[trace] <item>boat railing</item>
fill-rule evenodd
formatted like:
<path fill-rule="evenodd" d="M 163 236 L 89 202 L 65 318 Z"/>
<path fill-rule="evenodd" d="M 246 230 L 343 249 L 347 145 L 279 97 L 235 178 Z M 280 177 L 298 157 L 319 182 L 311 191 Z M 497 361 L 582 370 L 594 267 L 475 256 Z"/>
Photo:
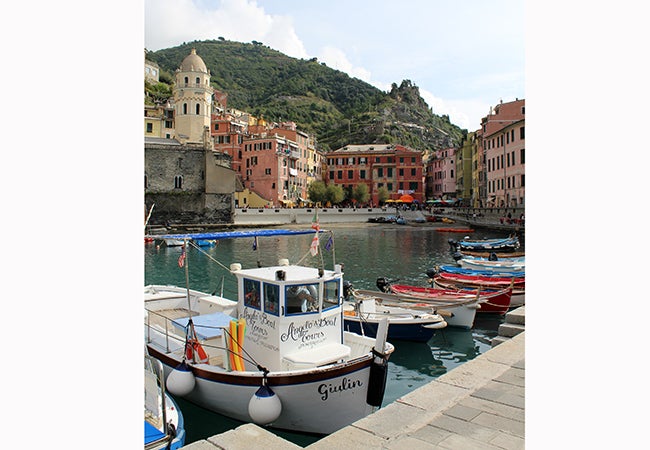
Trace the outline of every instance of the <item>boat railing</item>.
<path fill-rule="evenodd" d="M 165 389 L 163 365 L 160 361 L 150 356 L 145 354 L 145 370 L 153 375 L 156 380 L 156 389 L 159 393 L 161 402 L 156 404 L 160 406 L 161 424 L 163 427 L 164 436 L 168 436 L 168 430 L 166 400 L 166 391 Z M 158 412 L 154 411 L 150 411 L 157 416 Z M 145 390 L 147 386 L 145 382 Z M 145 403 L 145 409 L 146 407 L 146 401 Z"/>
<path fill-rule="evenodd" d="M 147 343 L 152 343 L 151 332 L 152 328 L 162 333 L 164 330 L 165 342 L 165 347 L 167 352 L 170 352 L 170 337 L 181 342 L 185 340 L 175 336 L 170 331 L 170 327 L 174 327 L 171 323 L 172 319 L 162 314 L 147 309 L 147 316 L 146 322 L 147 332 Z M 164 327 L 160 324 L 164 324 Z"/>

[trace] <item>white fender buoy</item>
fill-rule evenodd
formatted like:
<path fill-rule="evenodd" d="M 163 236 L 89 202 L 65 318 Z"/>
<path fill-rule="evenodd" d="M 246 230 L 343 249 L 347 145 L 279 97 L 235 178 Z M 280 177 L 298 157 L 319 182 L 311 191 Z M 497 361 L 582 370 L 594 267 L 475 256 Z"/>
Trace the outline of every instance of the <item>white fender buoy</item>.
<path fill-rule="evenodd" d="M 277 419 L 280 416 L 282 408 L 281 402 L 277 395 L 268 387 L 266 385 L 262 385 L 250 399 L 248 409 L 249 414 L 254 423 L 261 425 L 266 425 L 271 423 Z"/>
<path fill-rule="evenodd" d="M 173 395 L 184 396 L 190 393 L 194 389 L 195 383 L 195 378 L 189 366 L 184 361 L 174 369 L 173 369 L 167 378 L 166 385 L 168 391 Z"/>

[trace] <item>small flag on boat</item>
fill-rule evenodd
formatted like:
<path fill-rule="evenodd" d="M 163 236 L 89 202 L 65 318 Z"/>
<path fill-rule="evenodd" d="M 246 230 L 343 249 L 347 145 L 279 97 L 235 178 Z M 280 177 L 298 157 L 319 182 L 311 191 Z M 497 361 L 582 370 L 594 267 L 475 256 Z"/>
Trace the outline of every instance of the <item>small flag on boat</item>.
<path fill-rule="evenodd" d="M 320 229 L 320 227 L 318 217 L 318 213 L 317 215 L 318 210 L 316 209 L 313 217 L 312 222 L 311 228 L 317 231 L 321 230 Z"/>
<path fill-rule="evenodd" d="M 319 242 L 318 238 L 318 234 L 316 234 L 312 240 L 310 248 L 310 252 L 312 256 L 316 256 L 318 253 L 318 244 Z"/>
<path fill-rule="evenodd" d="M 181 254 L 178 260 L 178 265 L 181 269 L 184 265 L 184 263 L 186 256 L 185 249 L 185 245 L 183 245 L 181 250 Z"/>
<path fill-rule="evenodd" d="M 256 237 L 255 235 L 253 244 L 252 248 L 253 250 L 257 250 L 258 243 L 257 236 Z"/>
<path fill-rule="evenodd" d="M 333 245 L 333 236 L 330 235 L 330 236 L 328 240 L 325 245 L 325 249 L 328 251 L 330 251 Z"/>

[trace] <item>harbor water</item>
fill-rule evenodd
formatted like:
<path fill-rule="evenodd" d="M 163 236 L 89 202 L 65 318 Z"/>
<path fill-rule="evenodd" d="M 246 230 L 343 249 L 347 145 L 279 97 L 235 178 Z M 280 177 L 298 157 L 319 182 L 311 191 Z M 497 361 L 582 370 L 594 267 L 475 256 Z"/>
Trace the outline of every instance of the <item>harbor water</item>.
<path fill-rule="evenodd" d="M 357 288 L 376 290 L 376 278 L 399 279 L 400 283 L 427 286 L 429 281 L 425 271 L 437 265 L 455 264 L 447 239 L 462 239 L 464 234 L 440 232 L 432 225 L 406 226 L 390 224 L 341 224 L 331 226 L 321 225 L 320 252 L 312 257 L 309 250 L 313 235 L 261 237 L 219 240 L 213 247 L 189 248 L 186 261 L 189 265 L 189 288 L 210 293 L 222 294 L 229 298 L 236 298 L 235 277 L 226 270 L 231 263 L 238 262 L 245 268 L 277 264 L 279 258 L 287 258 L 292 264 L 297 263 L 316 267 L 322 264 L 330 270 L 335 262 L 344 265 L 344 279 Z M 382 407 L 485 352 L 491 348 L 491 339 L 496 336 L 504 317 L 490 314 L 478 314 L 473 329 L 469 330 L 450 327 L 440 330 L 426 343 L 394 341 L 396 348 L 389 361 L 387 385 Z M 185 270 L 178 266 L 181 247 L 167 247 L 154 242 L 145 245 L 145 284 L 169 284 L 185 286 Z M 186 444 L 212 436 L 237 427 L 242 423 L 211 412 L 178 398 L 179 405 L 185 418 Z M 319 437 L 281 431 L 270 430 L 278 435 L 301 446 L 315 442 Z M 472 239 L 506 237 L 508 233 L 485 230 L 478 230 L 470 234 Z"/>

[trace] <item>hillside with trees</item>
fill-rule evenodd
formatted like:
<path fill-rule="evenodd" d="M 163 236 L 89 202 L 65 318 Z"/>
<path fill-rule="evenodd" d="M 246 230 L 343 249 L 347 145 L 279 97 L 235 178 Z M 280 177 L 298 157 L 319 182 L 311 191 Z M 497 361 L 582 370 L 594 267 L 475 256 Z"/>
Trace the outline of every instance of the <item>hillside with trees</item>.
<path fill-rule="evenodd" d="M 146 54 L 148 59 L 156 62 L 161 69 L 160 84 L 145 83 L 145 93 L 159 101 L 170 95 L 174 72 L 193 47 L 211 72 L 211 85 L 216 89 L 227 94 L 227 107 L 245 111 L 270 121 L 294 121 L 301 130 L 316 136 L 319 148 L 332 151 L 348 144 L 399 143 L 422 151 L 439 149 L 459 144 L 468 132 L 449 122 L 449 117 L 436 115 L 421 97 L 418 88 L 409 80 L 404 80 L 399 84 L 393 83 L 390 92 L 386 93 L 365 82 L 328 67 L 314 58 L 306 60 L 289 57 L 258 42 L 240 43 L 220 38 L 216 40 L 196 41 Z"/>

